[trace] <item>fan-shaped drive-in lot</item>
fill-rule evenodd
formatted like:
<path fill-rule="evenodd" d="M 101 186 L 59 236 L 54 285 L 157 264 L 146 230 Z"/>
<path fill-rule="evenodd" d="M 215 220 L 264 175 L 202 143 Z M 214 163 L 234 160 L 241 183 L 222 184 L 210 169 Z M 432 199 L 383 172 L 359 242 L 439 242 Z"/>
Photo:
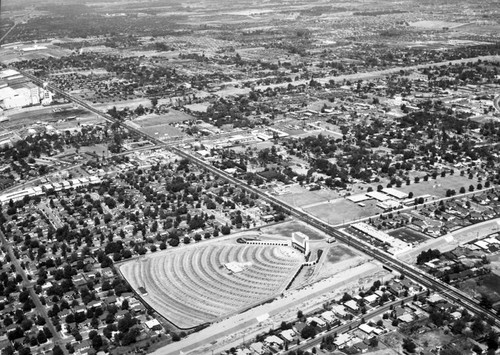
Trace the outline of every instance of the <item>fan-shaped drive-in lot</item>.
<path fill-rule="evenodd" d="M 143 286 L 148 293 L 141 296 L 153 308 L 178 327 L 184 329 L 191 328 L 208 322 L 212 322 L 248 308 L 283 292 L 304 261 L 304 256 L 298 251 L 286 246 L 241 245 L 229 243 L 210 244 L 155 254 L 120 265 L 120 271 L 135 290 Z M 230 262 L 247 263 L 241 272 L 230 272 L 224 265 Z"/>

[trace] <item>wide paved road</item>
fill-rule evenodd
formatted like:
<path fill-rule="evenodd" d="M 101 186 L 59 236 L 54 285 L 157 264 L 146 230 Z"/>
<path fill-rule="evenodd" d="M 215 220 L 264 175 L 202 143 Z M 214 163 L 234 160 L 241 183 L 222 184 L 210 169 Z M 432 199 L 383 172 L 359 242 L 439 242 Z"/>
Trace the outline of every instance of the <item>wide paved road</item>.
<path fill-rule="evenodd" d="M 273 196 L 245 183 L 214 167 L 210 164 L 184 150 L 168 144 L 154 137 L 114 119 L 110 116 L 99 111 L 83 100 L 74 97 L 52 86 L 48 87 L 70 100 L 99 115 L 110 122 L 114 122 L 144 138 L 169 149 L 175 153 L 206 169 L 216 175 L 248 191 L 258 194 L 260 198 L 282 208 L 290 214 L 336 238 L 341 241 L 350 245 L 381 262 L 392 269 L 406 275 L 424 286 L 446 294 L 471 312 L 494 319 L 500 325 L 500 318 L 496 313 L 482 308 L 468 295 L 412 266 L 407 264 L 388 254 L 358 239 L 340 232 L 327 223 L 301 210 L 289 205 Z M 486 56 L 460 60 L 443 62 L 442 64 L 471 62 L 480 59 L 500 60 L 500 56 Z M 27 73 L 23 73 L 35 82 L 41 83 L 41 80 Z M 439 65 L 442 63 L 433 63 L 428 65 L 418 65 L 411 68 Z M 404 70 L 409 68 L 395 68 L 390 70 Z"/>

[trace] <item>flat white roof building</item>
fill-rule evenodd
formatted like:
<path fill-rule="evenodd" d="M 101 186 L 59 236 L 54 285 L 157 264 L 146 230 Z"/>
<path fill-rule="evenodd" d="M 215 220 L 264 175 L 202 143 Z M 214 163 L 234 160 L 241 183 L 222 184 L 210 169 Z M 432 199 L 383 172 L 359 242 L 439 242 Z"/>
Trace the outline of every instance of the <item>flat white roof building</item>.
<path fill-rule="evenodd" d="M 404 192 L 397 190 L 393 188 L 386 188 L 382 189 L 382 192 L 398 199 L 404 199 L 408 197 L 408 194 Z"/>
<path fill-rule="evenodd" d="M 374 328 L 369 325 L 365 323 L 363 324 L 361 324 L 358 328 L 364 332 L 368 334 L 371 334 L 373 332 Z"/>
<path fill-rule="evenodd" d="M 358 194 L 356 195 L 355 195 L 347 197 L 348 200 L 353 202 L 356 203 L 364 201 L 371 199 L 371 197 L 366 195 L 367 194 Z"/>
<path fill-rule="evenodd" d="M 345 301 L 344 305 L 349 308 L 355 311 L 359 310 L 359 307 L 356 301 L 352 300 L 350 300 L 346 302 Z"/>
<path fill-rule="evenodd" d="M 377 200 L 382 202 L 390 199 L 391 197 L 383 193 L 377 191 L 373 191 L 366 194 L 366 195 Z"/>

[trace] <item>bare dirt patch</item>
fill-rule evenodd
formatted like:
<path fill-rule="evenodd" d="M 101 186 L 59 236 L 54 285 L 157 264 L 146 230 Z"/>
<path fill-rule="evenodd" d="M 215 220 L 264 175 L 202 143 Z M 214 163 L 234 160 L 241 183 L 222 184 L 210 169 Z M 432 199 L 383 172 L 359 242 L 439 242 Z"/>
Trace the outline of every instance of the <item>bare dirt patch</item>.
<path fill-rule="evenodd" d="M 268 234 L 275 234 L 284 236 L 292 238 L 292 232 L 301 232 L 307 235 L 312 240 L 321 240 L 326 238 L 328 236 L 324 233 L 319 231 L 308 226 L 302 222 L 295 220 L 291 221 L 273 225 L 267 227 L 261 228 L 262 232 Z"/>

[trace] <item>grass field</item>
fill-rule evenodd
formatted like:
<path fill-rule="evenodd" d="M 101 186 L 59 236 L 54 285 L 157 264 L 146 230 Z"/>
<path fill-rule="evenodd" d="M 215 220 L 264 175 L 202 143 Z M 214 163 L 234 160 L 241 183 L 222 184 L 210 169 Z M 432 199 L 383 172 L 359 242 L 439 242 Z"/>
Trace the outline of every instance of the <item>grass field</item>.
<path fill-rule="evenodd" d="M 500 302 L 500 276 L 495 273 L 490 273 L 490 274 L 463 281 L 459 284 L 459 288 L 470 295 L 477 298 L 481 297 L 481 295 L 486 295 L 493 303 Z"/>
<path fill-rule="evenodd" d="M 485 276 L 484 276 L 481 281 L 482 281 L 482 284 L 489 292 L 486 294 L 495 293 L 500 296 L 500 276 L 499 276 L 495 274 L 490 274 Z"/>
<path fill-rule="evenodd" d="M 415 197 L 427 194 L 433 195 L 437 197 L 445 197 L 447 189 L 453 189 L 458 193 L 461 187 L 465 187 L 468 192 L 468 188 L 471 184 L 475 186 L 478 184 L 477 179 L 468 179 L 468 176 L 460 176 L 459 172 L 455 172 L 455 175 L 447 175 L 445 178 L 439 177 L 435 180 L 431 178 L 426 182 L 421 179 L 419 183 L 414 183 L 413 179 L 410 185 L 403 184 L 401 187 L 395 189 L 408 193 L 412 191 Z M 417 174 L 417 176 L 423 176 L 423 174 Z"/>
<path fill-rule="evenodd" d="M 160 125 L 144 127 L 140 128 L 140 130 L 150 135 L 152 135 L 159 139 L 173 137 L 183 136 L 184 134 L 181 130 L 175 127 L 173 127 L 167 124 L 162 124 L 164 125 Z"/>

